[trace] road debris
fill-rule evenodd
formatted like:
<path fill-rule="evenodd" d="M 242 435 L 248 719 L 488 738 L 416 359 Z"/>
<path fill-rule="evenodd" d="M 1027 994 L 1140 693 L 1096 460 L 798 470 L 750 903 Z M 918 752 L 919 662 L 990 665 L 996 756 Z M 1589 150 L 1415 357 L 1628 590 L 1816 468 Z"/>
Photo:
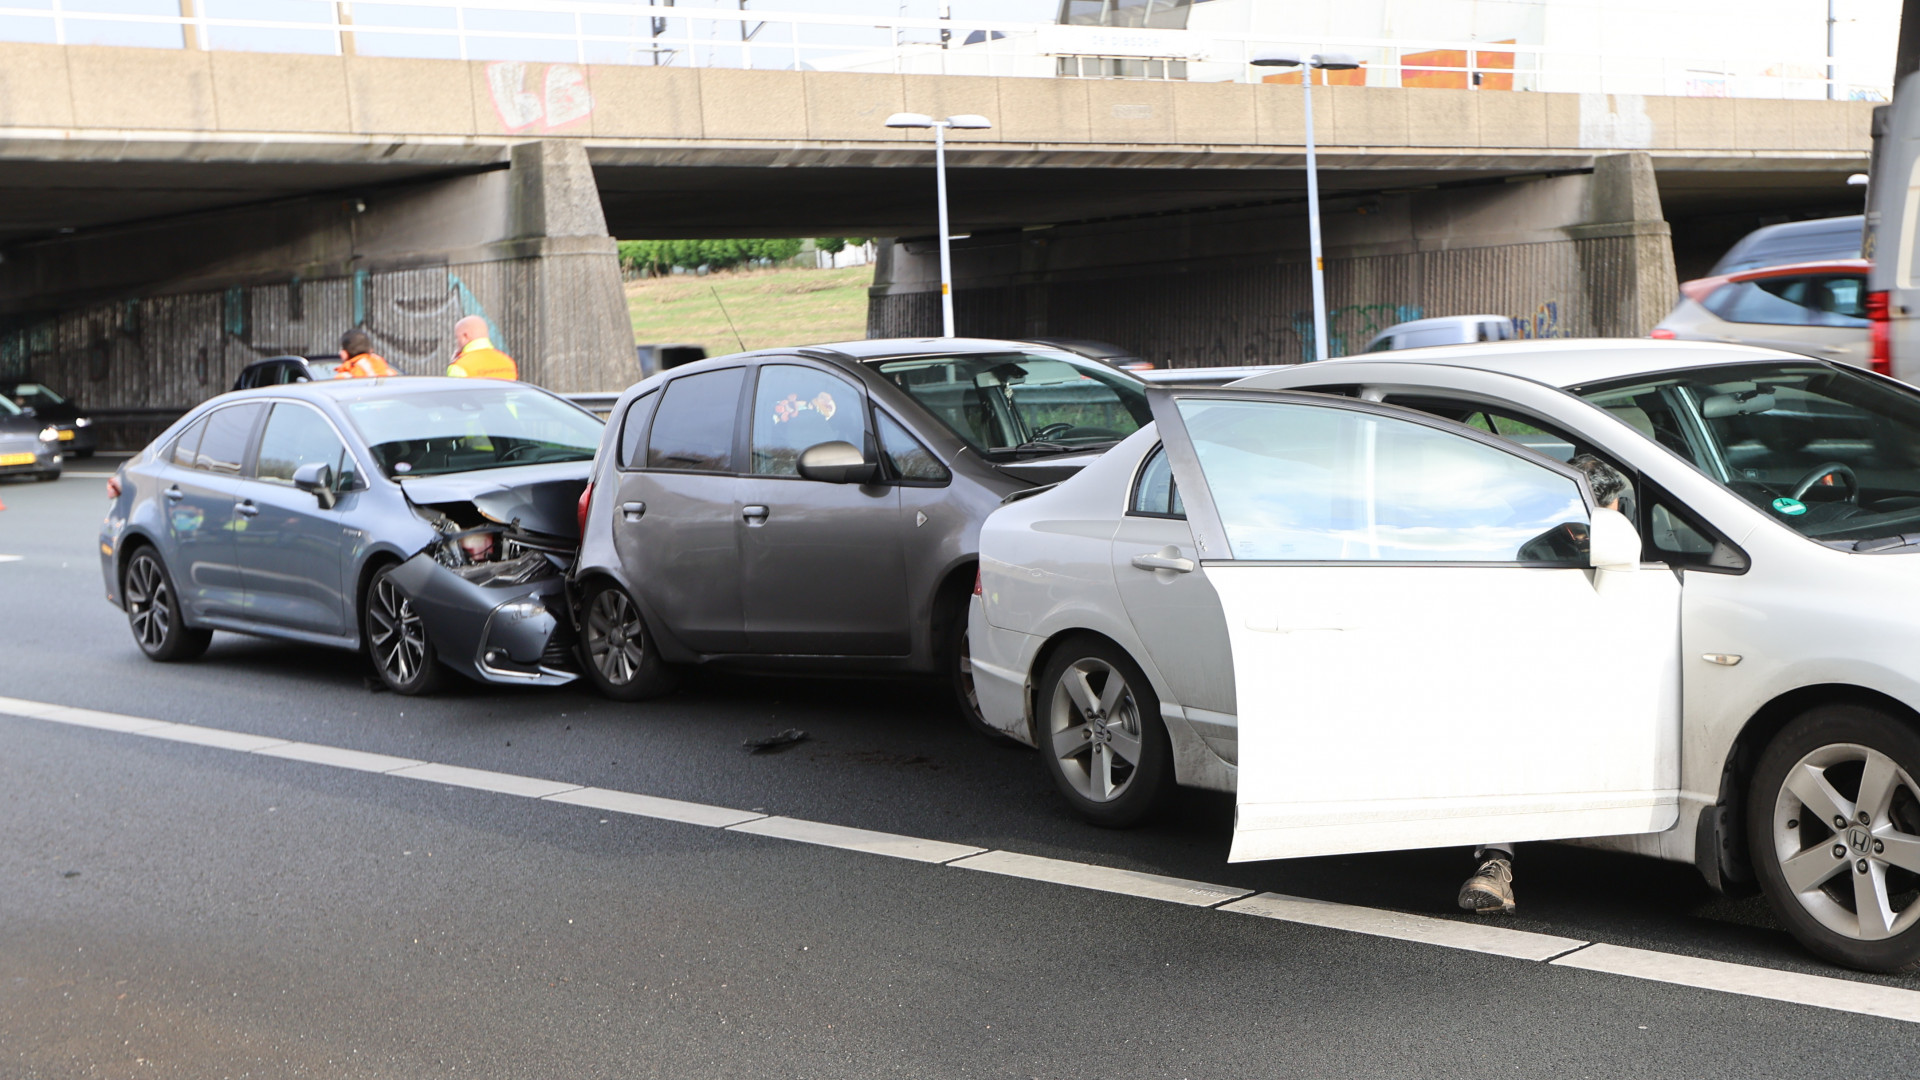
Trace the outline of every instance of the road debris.
<path fill-rule="evenodd" d="M 796 728 L 789 728 L 775 735 L 762 738 L 745 740 L 742 744 L 742 748 L 749 753 L 756 754 L 774 753 L 786 750 L 810 738 L 806 732 Z"/>

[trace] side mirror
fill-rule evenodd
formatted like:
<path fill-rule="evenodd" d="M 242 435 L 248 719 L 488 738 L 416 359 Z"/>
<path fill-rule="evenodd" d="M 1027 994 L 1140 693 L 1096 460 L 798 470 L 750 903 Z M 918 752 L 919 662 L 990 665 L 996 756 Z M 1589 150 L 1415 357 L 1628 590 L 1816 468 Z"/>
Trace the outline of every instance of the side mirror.
<path fill-rule="evenodd" d="M 1642 550 L 1641 540 L 1633 526 L 1625 516 L 1616 510 L 1601 509 L 1594 511 L 1590 527 L 1589 564 L 1593 569 L 1616 572 L 1637 571 L 1640 566 Z"/>
<path fill-rule="evenodd" d="M 323 509 L 331 509 L 337 501 L 337 496 L 333 486 L 334 482 L 333 470 L 330 465 L 323 463 L 308 463 L 298 467 L 293 474 L 293 483 L 295 487 L 313 494 Z"/>
<path fill-rule="evenodd" d="M 20 406 L 22 416 L 28 418 L 32 418 L 37 416 L 37 408 L 30 406 Z"/>
<path fill-rule="evenodd" d="M 876 463 L 867 461 L 859 448 L 845 441 L 832 441 L 812 446 L 801 453 L 797 463 L 797 471 L 803 479 L 842 484 L 848 483 L 865 484 L 877 478 L 879 470 Z"/>

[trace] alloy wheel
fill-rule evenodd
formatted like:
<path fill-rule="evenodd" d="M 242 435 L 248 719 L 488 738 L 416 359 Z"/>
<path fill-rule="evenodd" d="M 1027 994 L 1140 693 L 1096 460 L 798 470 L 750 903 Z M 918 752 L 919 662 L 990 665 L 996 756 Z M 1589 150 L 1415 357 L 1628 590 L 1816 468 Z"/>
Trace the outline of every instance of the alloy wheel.
<path fill-rule="evenodd" d="M 1143 757 L 1143 736 L 1139 706 L 1123 675 L 1111 663 L 1096 657 L 1084 657 L 1066 668 L 1056 684 L 1048 712 L 1049 747 L 1059 762 L 1062 774 L 1077 794 L 1093 802 L 1109 802 L 1122 796 L 1134 781 Z"/>
<path fill-rule="evenodd" d="M 426 663 L 427 648 L 424 626 L 406 594 L 385 575 L 375 583 L 372 603 L 369 608 L 370 636 L 375 660 L 392 683 L 404 685 L 415 679 Z"/>
<path fill-rule="evenodd" d="M 132 630 L 138 643 L 145 650 L 151 652 L 160 648 L 166 641 L 172 622 L 172 596 L 165 572 L 151 555 L 142 553 L 135 556 L 127 571 L 124 586 L 124 599 Z"/>
<path fill-rule="evenodd" d="M 645 628 L 637 608 L 620 588 L 604 588 L 595 595 L 589 606 L 585 637 L 589 660 L 608 683 L 614 686 L 627 686 L 640 673 L 645 657 Z"/>
<path fill-rule="evenodd" d="M 1920 785 L 1889 756 L 1870 747 L 1851 743 L 1832 743 L 1806 754 L 1788 771 L 1777 795 L 1770 830 L 1781 873 L 1789 889 L 1807 913 L 1833 933 L 1861 941 L 1878 941 L 1898 935 L 1920 921 Z"/>

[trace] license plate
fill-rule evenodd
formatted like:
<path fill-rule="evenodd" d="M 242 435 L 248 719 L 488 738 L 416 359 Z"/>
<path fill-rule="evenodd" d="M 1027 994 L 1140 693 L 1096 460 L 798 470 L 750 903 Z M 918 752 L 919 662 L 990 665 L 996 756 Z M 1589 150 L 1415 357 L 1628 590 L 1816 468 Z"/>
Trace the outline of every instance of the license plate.
<path fill-rule="evenodd" d="M 63 442 L 72 440 L 75 436 L 75 431 L 70 429 L 63 429 L 58 432 L 58 439 Z"/>
<path fill-rule="evenodd" d="M 10 454 L 0 454 L 0 466 L 9 466 L 33 464 L 36 460 L 36 455 L 32 453 L 14 453 Z"/>

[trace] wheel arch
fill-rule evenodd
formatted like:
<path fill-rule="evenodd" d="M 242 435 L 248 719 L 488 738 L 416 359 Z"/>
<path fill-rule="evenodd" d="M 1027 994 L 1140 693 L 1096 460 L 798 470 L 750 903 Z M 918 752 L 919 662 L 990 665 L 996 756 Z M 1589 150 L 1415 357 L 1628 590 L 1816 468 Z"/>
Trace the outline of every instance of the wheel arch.
<path fill-rule="evenodd" d="M 1701 818 L 1696 839 L 1695 862 L 1710 886 L 1723 893 L 1747 896 L 1758 889 L 1746 838 L 1747 791 L 1761 756 L 1777 734 L 1799 716 L 1822 705 L 1851 704 L 1879 710 L 1916 731 L 1920 731 L 1920 711 L 1892 695 L 1856 684 L 1822 683 L 1803 686 L 1779 694 L 1756 710 L 1733 740 L 1725 759 L 1716 804 Z"/>
<path fill-rule="evenodd" d="M 1089 627 L 1073 626 L 1055 630 L 1037 649 L 1027 672 L 1023 695 L 1029 737 L 1035 747 L 1039 746 L 1038 717 L 1039 675 L 1045 671 L 1060 650 L 1074 640 L 1084 638 L 1106 643 L 1130 659 L 1144 673 L 1146 669 L 1134 651 L 1110 635 Z M 1152 685 L 1152 679 L 1149 675 L 1149 687 L 1158 699 L 1161 695 L 1160 688 Z"/>
<path fill-rule="evenodd" d="M 364 647 L 364 626 L 367 596 L 374 577 L 384 568 L 405 563 L 405 557 L 398 551 L 382 547 L 375 549 L 362 559 L 353 593 L 352 630 L 354 640 Z"/>

